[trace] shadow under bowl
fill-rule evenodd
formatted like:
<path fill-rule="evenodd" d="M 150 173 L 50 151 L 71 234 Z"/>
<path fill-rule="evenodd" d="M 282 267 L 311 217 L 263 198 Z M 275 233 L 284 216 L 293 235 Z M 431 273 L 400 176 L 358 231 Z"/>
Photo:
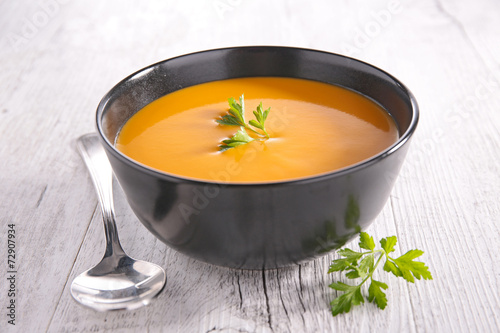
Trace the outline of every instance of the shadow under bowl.
<path fill-rule="evenodd" d="M 151 65 L 131 75 L 119 83 L 104 96 L 97 109 L 97 129 L 116 176 L 132 209 L 141 222 L 158 238 L 174 249 L 191 257 L 209 263 L 234 268 L 263 269 L 287 266 L 318 257 L 340 247 L 368 226 L 381 211 L 388 198 L 404 159 L 418 121 L 418 106 L 411 92 L 390 74 L 363 62 L 340 55 L 314 50 L 284 47 L 259 46 L 216 49 L 180 56 Z M 291 77 L 318 81 L 351 89 L 375 101 L 391 114 L 397 125 L 400 135 L 397 142 L 372 158 L 343 169 L 326 174 L 288 181 L 246 184 L 200 181 L 157 171 L 128 158 L 113 146 L 119 130 L 130 117 L 149 103 L 167 94 L 183 88 L 202 83 L 233 78 L 257 76 Z"/>

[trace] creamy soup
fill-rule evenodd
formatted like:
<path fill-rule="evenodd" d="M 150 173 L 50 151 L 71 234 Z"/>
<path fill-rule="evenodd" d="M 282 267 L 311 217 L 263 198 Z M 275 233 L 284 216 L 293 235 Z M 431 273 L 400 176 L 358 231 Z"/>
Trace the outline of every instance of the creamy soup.
<path fill-rule="evenodd" d="M 384 150 L 397 141 L 398 131 L 395 123 L 389 114 L 377 104 L 360 94 L 344 88 L 314 81 L 300 79 L 269 77 L 231 79 L 206 83 L 182 89 L 164 96 L 146 106 L 130 118 L 120 131 L 116 141 L 116 148 L 134 160 L 157 170 L 184 177 L 213 181 L 234 182 L 268 182 L 294 179 L 322 174 L 343 168 L 370 158 Z M 220 141 L 230 138 L 240 127 L 217 124 L 216 120 L 228 112 L 228 98 L 233 97 L 237 100 L 244 93 L 246 122 L 254 118 L 252 112 L 262 102 L 264 109 L 271 108 L 265 125 L 271 139 L 251 142 L 225 151 L 219 151 Z"/>

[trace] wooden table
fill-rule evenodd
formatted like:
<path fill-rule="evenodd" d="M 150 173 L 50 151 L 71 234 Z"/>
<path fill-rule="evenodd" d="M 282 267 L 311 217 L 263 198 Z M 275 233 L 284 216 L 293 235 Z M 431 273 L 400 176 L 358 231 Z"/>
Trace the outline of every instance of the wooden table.
<path fill-rule="evenodd" d="M 492 0 L 350 1 L 250 1 L 246 0 L 156 1 L 44 0 L 40 1 L 0 1 L 0 277 L 0 332 L 303 332 L 498 332 L 500 328 L 500 207 L 499 203 L 500 119 L 500 2 Z M 378 276 L 388 284 L 389 305 L 383 312 L 370 303 L 333 318 L 328 303 L 337 295 L 327 285 L 342 278 L 342 274 L 326 274 L 331 260 L 338 257 L 335 253 L 295 267 L 262 271 L 240 271 L 204 264 L 173 251 L 150 235 L 131 213 L 118 186 L 116 193 L 119 233 L 128 254 L 163 265 L 168 273 L 168 286 L 152 305 L 138 310 L 98 313 L 80 306 L 70 297 L 69 286 L 74 277 L 100 260 L 104 247 L 101 217 L 93 187 L 75 147 L 75 138 L 94 129 L 94 111 L 101 97 L 123 77 L 153 62 L 194 51 L 235 45 L 281 45 L 305 47 L 346 54 L 373 64 L 400 78 L 415 94 L 421 109 L 421 120 L 409 154 L 387 206 L 367 231 L 378 238 L 397 234 L 402 251 L 417 247 L 426 251 L 422 258 L 430 267 L 434 281 L 417 281 L 414 286 L 385 273 Z M 10 285 L 7 261 L 9 225 L 15 224 L 15 297 L 7 296 Z M 15 326 L 8 324 L 9 303 L 15 300 Z"/>

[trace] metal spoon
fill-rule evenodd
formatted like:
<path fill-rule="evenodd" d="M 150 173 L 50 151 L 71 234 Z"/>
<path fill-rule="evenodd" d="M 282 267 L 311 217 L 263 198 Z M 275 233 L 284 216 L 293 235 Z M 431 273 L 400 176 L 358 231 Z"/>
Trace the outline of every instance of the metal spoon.
<path fill-rule="evenodd" d="M 77 139 L 77 146 L 87 166 L 97 192 L 103 216 L 106 239 L 106 250 L 103 258 L 99 264 L 76 277 L 72 283 L 70 290 L 72 295 L 76 301 L 95 310 L 102 311 L 125 309 L 135 309 L 148 304 L 164 287 L 166 280 L 166 275 L 164 270 L 156 264 L 134 259 L 126 255 L 119 241 L 115 222 L 112 189 L 112 170 L 104 150 L 95 134 L 87 134 Z"/>

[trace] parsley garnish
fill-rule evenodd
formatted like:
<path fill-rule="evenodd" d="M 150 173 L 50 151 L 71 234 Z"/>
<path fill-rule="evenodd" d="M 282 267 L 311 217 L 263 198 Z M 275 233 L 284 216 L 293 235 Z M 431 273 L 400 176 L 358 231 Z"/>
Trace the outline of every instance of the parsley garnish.
<path fill-rule="evenodd" d="M 342 295 L 336 298 L 330 303 L 333 316 L 350 311 L 351 307 L 363 303 L 365 297 L 367 298 L 369 302 L 374 302 L 380 309 L 384 309 L 387 305 L 387 300 L 386 295 L 383 290 L 388 288 L 387 284 L 373 279 L 373 274 L 376 269 L 382 260 L 385 259 L 385 263 L 383 267 L 384 271 L 392 273 L 397 277 L 401 277 L 409 282 L 414 283 L 414 278 L 420 280 L 421 277 L 426 280 L 432 280 L 432 276 L 427 266 L 423 262 L 414 261 L 414 259 L 421 256 L 424 252 L 420 250 L 411 250 L 397 258 L 392 258 L 389 254 L 393 252 L 398 238 L 394 236 L 383 238 L 380 242 L 382 249 L 375 250 L 375 243 L 372 237 L 365 232 L 361 232 L 359 244 L 360 248 L 366 250 L 365 252 L 357 252 L 347 248 L 342 249 L 337 252 L 344 258 L 333 260 L 328 273 L 346 271 L 346 277 L 350 279 L 362 278 L 362 281 L 357 285 L 350 285 L 340 282 L 334 282 L 329 287 L 338 291 L 344 291 Z M 361 286 L 369 280 L 371 281 L 368 291 L 368 296 L 362 297 Z M 376 255 L 378 257 L 375 263 Z"/>
<path fill-rule="evenodd" d="M 224 115 L 219 119 L 215 120 L 221 125 L 240 126 L 240 130 L 231 137 L 231 138 L 223 140 L 221 145 L 219 147 L 222 152 L 228 149 L 254 141 L 255 139 L 250 136 L 246 130 L 249 130 L 255 134 L 259 140 L 266 139 L 270 137 L 265 128 L 265 122 L 270 111 L 270 108 L 264 111 L 262 101 L 253 113 L 256 119 L 257 120 L 250 120 L 248 125 L 245 121 L 244 116 L 245 112 L 244 95 L 239 98 L 239 103 L 232 97 L 228 99 L 229 105 L 228 114 Z"/>

